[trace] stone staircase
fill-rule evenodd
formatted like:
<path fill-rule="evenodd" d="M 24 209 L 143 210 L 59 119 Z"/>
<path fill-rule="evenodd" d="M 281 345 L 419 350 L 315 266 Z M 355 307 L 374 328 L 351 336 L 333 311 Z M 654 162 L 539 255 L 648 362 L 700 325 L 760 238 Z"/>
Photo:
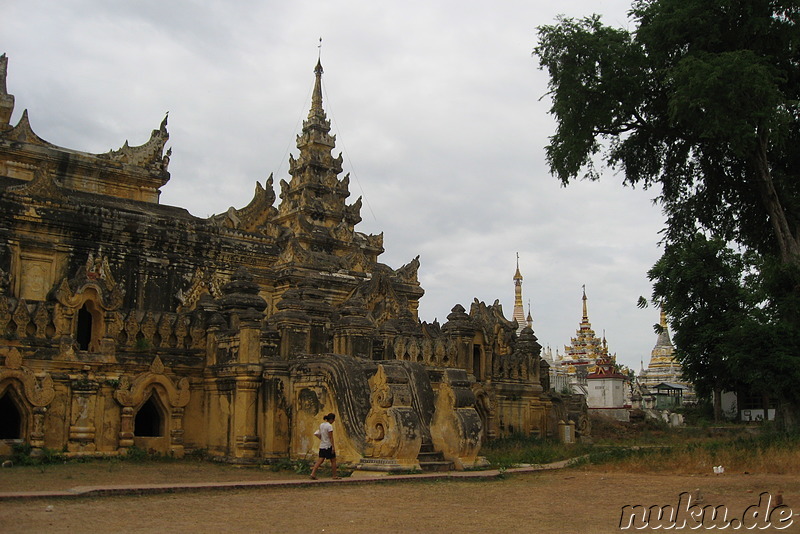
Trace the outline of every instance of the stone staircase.
<path fill-rule="evenodd" d="M 454 467 L 452 462 L 445 460 L 441 452 L 434 451 L 432 444 L 424 443 L 422 446 L 418 455 L 418 459 L 422 472 L 442 472 L 452 470 Z"/>

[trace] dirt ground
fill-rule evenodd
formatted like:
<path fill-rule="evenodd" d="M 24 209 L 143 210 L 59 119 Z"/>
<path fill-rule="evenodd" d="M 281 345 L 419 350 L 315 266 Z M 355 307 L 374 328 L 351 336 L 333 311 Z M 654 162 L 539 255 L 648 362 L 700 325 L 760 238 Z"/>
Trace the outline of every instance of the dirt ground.
<path fill-rule="evenodd" d="M 782 532 L 800 532 L 800 481 L 797 476 L 768 474 L 678 475 L 613 473 L 591 468 L 574 468 L 548 472 L 505 475 L 502 479 L 389 481 L 378 483 L 356 483 L 347 480 L 299 486 L 107 497 L 0 501 L 0 532 L 105 533 L 167 532 L 382 533 L 597 533 L 618 532 L 623 505 L 678 505 L 680 493 L 700 490 L 704 505 L 726 505 L 729 518 L 741 517 L 749 506 L 758 504 L 761 492 L 782 493 L 785 504 L 794 512 L 793 524 Z M 198 462 L 166 464 L 72 464 L 39 468 L 20 467 L 0 470 L 0 491 L 60 489 L 87 485 L 280 479 L 306 478 L 289 472 L 274 473 L 266 469 L 232 467 Z"/>

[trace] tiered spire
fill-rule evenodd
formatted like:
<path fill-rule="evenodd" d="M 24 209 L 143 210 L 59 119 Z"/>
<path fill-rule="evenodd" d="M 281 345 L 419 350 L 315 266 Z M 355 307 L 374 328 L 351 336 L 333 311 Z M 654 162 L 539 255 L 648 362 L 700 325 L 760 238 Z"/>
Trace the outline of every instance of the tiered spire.
<path fill-rule="evenodd" d="M 670 338 L 666 314 L 662 306 L 660 313 L 660 330 L 658 334 L 657 341 L 651 353 L 651 357 L 647 368 L 642 368 L 639 375 L 639 382 L 646 386 L 651 387 L 663 382 L 685 385 L 691 393 L 691 385 L 682 376 L 682 366 L 675 358 L 675 350 Z"/>
<path fill-rule="evenodd" d="M 0 56 L 0 131 L 11 129 L 10 122 L 14 107 L 14 96 L 7 93 L 7 88 L 6 84 L 8 59 L 5 53 Z"/>
<path fill-rule="evenodd" d="M 354 225 L 360 222 L 361 198 L 352 205 L 346 205 L 345 200 L 349 195 L 349 174 L 339 181 L 338 175 L 342 172 L 342 155 L 335 158 L 330 153 L 335 147 L 335 135 L 330 134 L 330 123 L 323 108 L 322 81 L 323 68 L 319 60 L 314 69 L 315 80 L 310 109 L 301 132 L 297 137 L 298 158 L 290 157 L 289 166 L 290 182 L 281 179 L 280 204 L 276 223 L 289 226 L 305 249 L 333 251 L 332 247 L 347 247 L 352 240 Z"/>
<path fill-rule="evenodd" d="M 518 326 L 517 333 L 519 334 L 526 325 L 526 318 L 524 312 L 522 296 L 522 285 L 523 277 L 520 272 L 519 265 L 519 253 L 517 253 L 516 270 L 515 274 L 513 278 L 515 286 L 515 298 L 512 318 L 517 321 Z"/>
<path fill-rule="evenodd" d="M 678 362 L 674 360 L 674 347 L 671 341 L 667 321 L 666 314 L 662 306 L 660 313 L 660 331 L 658 335 L 656 344 L 651 353 L 651 358 L 649 368 L 668 367 L 677 366 Z"/>
<path fill-rule="evenodd" d="M 571 339 L 571 345 L 565 347 L 565 355 L 568 359 L 575 360 L 583 360 L 592 361 L 608 355 L 608 350 L 604 335 L 602 339 L 597 338 L 588 317 L 588 308 L 586 292 L 584 284 L 582 296 L 582 319 L 576 337 Z"/>

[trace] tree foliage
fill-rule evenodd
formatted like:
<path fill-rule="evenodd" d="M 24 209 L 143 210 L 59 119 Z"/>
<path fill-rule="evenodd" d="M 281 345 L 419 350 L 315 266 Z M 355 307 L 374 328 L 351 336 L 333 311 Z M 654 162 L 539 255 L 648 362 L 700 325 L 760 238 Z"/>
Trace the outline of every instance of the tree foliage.
<path fill-rule="evenodd" d="M 630 13 L 633 29 L 609 28 L 595 15 L 580 19 L 559 18 L 556 24 L 541 27 L 534 53 L 550 75 L 549 92 L 557 127 L 545 151 L 552 173 L 565 185 L 577 178 L 599 179 L 598 162 L 623 172 L 626 185 L 660 186 L 658 200 L 666 216 L 663 256 L 650 272 L 656 298 L 663 301 L 672 320 L 676 344 L 685 369 L 701 390 L 744 382 L 793 405 L 794 415 L 800 414 L 800 396 L 795 392 L 800 360 L 791 333 L 800 328 L 800 149 L 800 0 L 634 0 Z"/>
<path fill-rule="evenodd" d="M 551 113 L 557 118 L 557 128 L 546 151 L 551 170 L 565 184 L 580 176 L 596 179 L 600 176 L 593 164 L 600 156 L 607 166 L 624 170 L 626 184 L 661 185 L 660 200 L 668 217 L 668 238 L 678 233 L 693 234 L 697 224 L 725 237 L 797 265 L 800 261 L 800 217 L 797 192 L 800 153 L 792 148 L 800 138 L 800 27 L 800 7 L 797 1 L 759 0 L 637 0 L 631 8 L 635 31 L 607 27 L 597 15 L 582 19 L 560 18 L 557 25 L 539 27 L 539 44 L 533 51 L 550 75 Z"/>
<path fill-rule="evenodd" d="M 677 359 L 682 363 L 684 376 L 694 383 L 698 394 L 705 397 L 713 392 L 717 401 L 721 391 L 728 390 L 795 403 L 800 401 L 796 386 L 800 378 L 797 354 L 800 349 L 791 323 L 785 320 L 781 303 L 770 297 L 767 290 L 773 271 L 758 255 L 732 250 L 724 240 L 698 233 L 679 242 L 668 243 L 662 256 L 647 273 L 653 284 L 653 299 L 661 304 L 672 320 Z"/>
<path fill-rule="evenodd" d="M 676 355 L 683 364 L 684 376 L 692 381 L 700 395 L 708 394 L 715 387 L 733 389 L 736 385 L 729 370 L 732 353 L 727 345 L 731 333 L 742 321 L 747 312 L 748 293 L 743 289 L 740 279 L 743 269 L 741 258 L 727 247 L 724 241 L 717 239 L 709 239 L 699 233 L 681 243 L 668 245 L 663 255 L 648 273 L 649 278 L 654 281 L 653 297 L 662 303 L 664 310 L 680 328 L 673 335 L 677 348 Z"/>

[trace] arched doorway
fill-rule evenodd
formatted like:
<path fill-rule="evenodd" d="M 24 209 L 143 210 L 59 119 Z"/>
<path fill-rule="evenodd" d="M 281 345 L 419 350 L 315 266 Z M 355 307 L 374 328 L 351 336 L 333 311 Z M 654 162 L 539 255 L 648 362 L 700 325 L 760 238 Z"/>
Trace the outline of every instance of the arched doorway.
<path fill-rule="evenodd" d="M 23 416 L 16 402 L 12 397 L 11 393 L 8 391 L 0 396 L 0 439 L 4 440 L 9 439 L 23 439 Z"/>
<path fill-rule="evenodd" d="M 169 433 L 169 419 L 170 413 L 165 407 L 156 389 L 152 389 L 150 395 L 135 414 L 133 421 L 134 446 L 152 453 L 166 454 L 170 453 Z"/>
<path fill-rule="evenodd" d="M 151 395 L 138 411 L 134 421 L 134 435 L 140 437 L 160 437 L 164 436 L 165 419 L 163 415 L 163 409 L 157 401 L 155 395 Z"/>

